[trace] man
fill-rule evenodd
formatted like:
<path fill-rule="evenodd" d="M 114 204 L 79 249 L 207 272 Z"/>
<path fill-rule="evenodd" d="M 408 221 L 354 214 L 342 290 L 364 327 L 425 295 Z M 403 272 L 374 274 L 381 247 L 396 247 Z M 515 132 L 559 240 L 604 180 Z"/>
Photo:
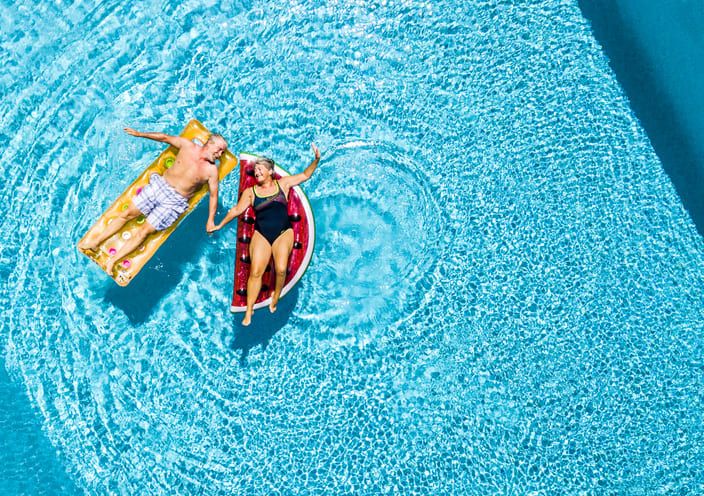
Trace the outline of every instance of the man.
<path fill-rule="evenodd" d="M 163 177 L 154 172 L 150 177 L 150 182 L 133 198 L 128 207 L 109 223 L 103 231 L 78 246 L 82 250 L 98 251 L 101 244 L 121 229 L 126 223 L 140 215 L 146 215 L 146 220 L 135 236 L 131 237 L 106 263 L 105 267 L 107 274 L 112 274 L 114 265 L 141 245 L 150 234 L 167 229 L 188 209 L 188 200 L 207 182 L 209 189 L 209 215 L 206 226 L 206 232 L 211 233 L 215 230 L 214 217 L 217 209 L 218 197 L 219 171 L 215 162 L 220 158 L 227 148 L 227 141 L 220 134 L 211 134 L 206 143 L 202 147 L 183 137 L 159 133 L 142 133 L 126 127 L 125 132 L 133 136 L 146 138 L 172 145 L 179 150 L 173 165 L 164 172 Z"/>

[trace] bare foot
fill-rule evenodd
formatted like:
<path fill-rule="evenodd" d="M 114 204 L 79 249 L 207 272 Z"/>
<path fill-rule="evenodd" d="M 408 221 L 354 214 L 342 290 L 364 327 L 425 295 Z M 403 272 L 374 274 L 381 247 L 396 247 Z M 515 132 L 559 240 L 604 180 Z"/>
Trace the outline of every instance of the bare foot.
<path fill-rule="evenodd" d="M 277 307 L 277 301 L 272 300 L 272 301 L 269 306 L 270 312 L 273 313 L 276 311 Z"/>
<path fill-rule="evenodd" d="M 113 274 L 114 264 L 115 266 L 116 260 L 113 258 L 109 258 L 111 259 L 108 259 L 105 265 L 105 269 L 108 274 L 112 276 Z"/>
<path fill-rule="evenodd" d="M 243 320 L 242 323 L 243 326 L 247 326 L 250 325 L 251 321 L 251 312 L 249 311 L 247 311 Z"/>
<path fill-rule="evenodd" d="M 97 244 L 92 240 L 86 240 L 78 243 L 78 249 L 90 251 L 97 252 L 99 248 L 99 244 Z"/>

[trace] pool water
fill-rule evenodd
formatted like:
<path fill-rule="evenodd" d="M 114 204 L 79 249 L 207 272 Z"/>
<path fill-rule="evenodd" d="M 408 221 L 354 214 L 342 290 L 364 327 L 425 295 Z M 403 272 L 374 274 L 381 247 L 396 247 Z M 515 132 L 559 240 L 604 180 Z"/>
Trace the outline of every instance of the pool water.
<path fill-rule="evenodd" d="M 0 259 L 3 360 L 16 396 L 26 395 L 28 405 L 2 414 L 11 420 L 26 419 L 47 469 L 43 484 L 58 494 L 547 494 L 699 494 L 704 490 L 702 406 L 704 245 L 574 0 L 482 1 L 270 2 L 41 2 L 0 5 L 0 149 L 3 178 Z M 83 233 L 162 148 L 160 144 L 127 136 L 121 128 L 178 133 L 191 117 L 226 136 L 232 148 L 267 155 L 295 174 L 312 160 L 311 141 L 324 153 L 320 168 L 304 186 L 316 215 L 317 249 L 304 279 L 273 314 L 258 310 L 249 329 L 228 312 L 234 263 L 235 229 L 206 235 L 207 204 L 203 203 L 179 227 L 129 287 L 119 288 L 74 248 Z M 237 178 L 222 181 L 218 219 L 236 202 Z M 25 467 L 28 481 L 36 465 L 3 452 L 1 461 Z M 15 474 L 8 479 L 15 494 L 32 493 Z"/>

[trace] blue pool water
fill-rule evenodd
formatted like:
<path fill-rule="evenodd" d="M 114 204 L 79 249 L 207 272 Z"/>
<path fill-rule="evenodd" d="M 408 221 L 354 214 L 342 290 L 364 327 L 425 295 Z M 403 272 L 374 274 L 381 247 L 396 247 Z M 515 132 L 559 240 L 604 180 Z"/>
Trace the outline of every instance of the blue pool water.
<path fill-rule="evenodd" d="M 1 341 L 8 394 L 18 406 L 3 411 L 3 477 L 13 494 L 527 494 L 700 494 L 704 491 L 702 301 L 704 245 L 575 0 L 438 2 L 380 0 L 376 2 L 253 2 L 122 3 L 50 2 L 0 5 L 0 135 L 4 214 L 0 220 Z M 324 160 L 306 188 L 316 215 L 318 238 L 310 270 L 273 316 L 259 310 L 247 330 L 229 312 L 235 230 L 205 235 L 206 204 L 190 215 L 131 285 L 120 289 L 75 249 L 75 243 L 103 210 L 160 151 L 160 145 L 125 135 L 121 127 L 177 133 L 191 117 L 224 134 L 235 149 L 263 153 L 297 173 L 312 159 L 309 142 L 318 143 Z M 236 177 L 223 181 L 219 217 L 236 200 Z"/>

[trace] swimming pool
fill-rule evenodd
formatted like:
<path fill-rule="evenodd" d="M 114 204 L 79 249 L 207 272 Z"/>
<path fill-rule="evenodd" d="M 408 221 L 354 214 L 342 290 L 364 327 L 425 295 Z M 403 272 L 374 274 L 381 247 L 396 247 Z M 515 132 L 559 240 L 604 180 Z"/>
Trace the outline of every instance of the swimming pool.
<path fill-rule="evenodd" d="M 574 1 L 515 2 L 379 2 L 256 2 L 246 8 L 237 2 L 133 3 L 40 2 L 0 8 L 0 42 L 6 55 L 0 75 L 0 138 L 3 176 L 0 260 L 3 358 L 14 387 L 25 393 L 46 438 L 46 465 L 55 469 L 44 485 L 68 494 L 696 494 L 702 491 L 702 298 L 704 246 Z M 311 161 L 310 141 L 320 145 L 324 161 L 306 188 L 316 215 L 318 239 L 311 267 L 296 291 L 283 299 L 275 316 L 259 310 L 247 331 L 229 313 L 235 230 L 205 235 L 206 205 L 191 214 L 128 288 L 118 288 L 74 249 L 76 241 L 110 202 L 161 151 L 158 145 L 124 135 L 122 127 L 177 133 L 192 116 L 227 137 L 234 148 L 268 155 L 294 173 Z M 222 182 L 220 217 L 236 199 L 235 177 Z"/>

